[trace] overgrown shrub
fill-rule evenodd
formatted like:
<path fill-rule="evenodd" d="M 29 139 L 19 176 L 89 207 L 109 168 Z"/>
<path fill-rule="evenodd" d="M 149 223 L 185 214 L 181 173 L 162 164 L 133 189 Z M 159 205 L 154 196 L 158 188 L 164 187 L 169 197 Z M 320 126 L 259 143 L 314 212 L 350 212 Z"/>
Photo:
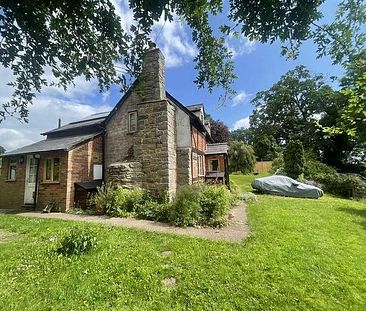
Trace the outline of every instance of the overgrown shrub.
<path fill-rule="evenodd" d="M 170 219 L 168 219 L 168 215 L 170 208 L 170 204 L 167 202 L 160 202 L 149 200 L 141 204 L 139 204 L 135 210 L 136 215 L 138 218 L 157 221 L 166 222 Z"/>
<path fill-rule="evenodd" d="M 342 174 L 338 174 L 334 175 L 326 175 L 318 180 L 321 184 L 323 190 L 332 194 L 340 196 L 347 198 L 362 199 L 366 198 L 366 182 L 360 177 L 356 175 Z"/>
<path fill-rule="evenodd" d="M 96 232 L 89 228 L 75 227 L 70 230 L 67 234 L 62 237 L 59 245 L 57 249 L 56 248 L 56 253 L 66 256 L 85 254 L 88 253 L 91 249 L 96 247 L 97 243 Z"/>
<path fill-rule="evenodd" d="M 305 162 L 304 169 L 304 178 L 307 179 L 316 181 L 320 181 L 327 177 L 327 176 L 331 176 L 336 177 L 337 173 L 337 171 L 333 168 L 327 165 L 326 164 L 311 158 L 307 158 Z"/>
<path fill-rule="evenodd" d="M 230 181 L 230 202 L 231 206 L 235 206 L 240 198 L 240 189 L 238 185 L 232 181 Z"/>
<path fill-rule="evenodd" d="M 191 225 L 196 225 L 199 221 L 201 217 L 201 208 L 199 202 L 200 191 L 200 187 L 193 185 L 187 185 L 179 188 L 173 201 L 169 209 L 168 216 L 168 220 L 172 223 L 176 225 L 185 227 Z"/>
<path fill-rule="evenodd" d="M 143 189 L 138 187 L 131 189 L 125 189 L 119 186 L 108 185 L 104 185 L 98 189 L 97 193 L 93 196 L 92 201 L 97 207 L 99 206 L 108 216 L 124 217 L 134 212 L 137 207 L 142 204 L 148 199 L 148 195 L 147 191 Z"/>
<path fill-rule="evenodd" d="M 304 155 L 304 149 L 302 144 L 301 141 L 297 140 L 290 140 L 285 150 L 283 155 L 284 163 L 284 170 L 289 177 L 296 179 L 298 179 L 300 175 L 302 175 L 304 171 L 304 164 L 305 160 Z"/>
<path fill-rule="evenodd" d="M 231 198 L 230 193 L 224 185 L 216 186 L 204 185 L 201 189 L 199 201 L 201 209 L 202 216 L 205 223 L 214 226 L 221 226 L 225 224 L 227 220 L 227 215 L 231 205 Z"/>
<path fill-rule="evenodd" d="M 246 202 L 255 202 L 257 201 L 257 197 L 254 193 L 250 192 L 246 192 L 241 195 L 241 199 Z"/>

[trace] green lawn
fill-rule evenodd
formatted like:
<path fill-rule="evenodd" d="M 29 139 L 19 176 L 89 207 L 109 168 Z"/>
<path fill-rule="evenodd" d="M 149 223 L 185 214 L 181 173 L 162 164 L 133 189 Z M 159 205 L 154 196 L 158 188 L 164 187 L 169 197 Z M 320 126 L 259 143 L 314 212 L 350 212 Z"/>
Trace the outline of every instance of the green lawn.
<path fill-rule="evenodd" d="M 21 234 L 17 238 L 0 244 L 0 310 L 153 310 L 349 310 L 366 310 L 366 204 L 327 196 L 319 200 L 285 198 L 261 195 L 258 202 L 249 204 L 248 213 L 252 234 L 246 241 L 240 244 L 207 241 L 191 238 L 86 224 L 52 220 L 29 219 L 8 215 L 0 215 L 0 228 Z M 73 225 L 95 227 L 98 231 L 99 246 L 89 254 L 68 259 L 53 254 L 54 238 L 61 230 L 68 230 Z M 245 191 L 250 189 L 249 184 L 253 176 L 231 176 Z M 169 277 L 177 278 L 176 286 L 165 288 L 160 281 Z M 171 251 L 171 256 L 164 256 L 164 251 Z"/>

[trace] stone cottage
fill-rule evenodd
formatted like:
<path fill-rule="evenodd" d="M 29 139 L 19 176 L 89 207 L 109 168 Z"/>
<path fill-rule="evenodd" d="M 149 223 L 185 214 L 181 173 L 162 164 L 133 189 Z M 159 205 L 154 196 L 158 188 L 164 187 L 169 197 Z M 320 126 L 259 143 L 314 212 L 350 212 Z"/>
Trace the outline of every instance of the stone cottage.
<path fill-rule="evenodd" d="M 227 144 L 212 144 L 210 133 L 210 124 L 206 117 L 203 105 L 184 106 L 165 90 L 164 57 L 159 49 L 152 45 L 146 54 L 142 76 L 134 82 L 112 111 L 92 115 L 82 120 L 62 126 L 44 133 L 45 139 L 38 142 L 7 153 L 0 158 L 0 208 L 5 209 L 37 205 L 44 208 L 50 201 L 62 210 L 66 210 L 85 201 L 85 193 L 92 192 L 104 182 L 117 183 L 125 187 L 141 186 L 157 193 L 167 192 L 172 196 L 179 186 L 193 183 L 200 180 L 210 180 L 228 183 L 227 162 Z"/>

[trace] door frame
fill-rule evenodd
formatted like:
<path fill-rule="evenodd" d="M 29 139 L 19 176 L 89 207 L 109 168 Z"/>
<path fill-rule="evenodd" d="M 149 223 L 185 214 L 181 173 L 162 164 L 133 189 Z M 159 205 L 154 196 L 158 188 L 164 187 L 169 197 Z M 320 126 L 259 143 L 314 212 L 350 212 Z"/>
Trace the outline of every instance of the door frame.
<path fill-rule="evenodd" d="M 36 190 L 38 167 L 38 162 L 34 155 L 26 155 L 25 165 L 26 165 L 25 179 L 24 188 L 24 204 L 26 205 L 30 205 L 35 203 Z M 35 170 L 35 174 L 34 179 L 35 177 L 35 181 L 34 183 L 30 183 L 28 182 L 30 170 L 30 164 L 32 158 L 34 161 Z M 29 201 L 29 191 L 33 193 L 32 198 L 32 202 Z M 28 185 L 32 184 L 32 186 L 31 187 Z"/>

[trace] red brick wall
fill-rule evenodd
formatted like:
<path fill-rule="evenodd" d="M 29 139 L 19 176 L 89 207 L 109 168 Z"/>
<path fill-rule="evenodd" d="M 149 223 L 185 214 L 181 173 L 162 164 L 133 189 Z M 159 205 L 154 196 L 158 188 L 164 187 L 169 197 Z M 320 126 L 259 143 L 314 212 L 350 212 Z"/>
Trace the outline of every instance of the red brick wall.
<path fill-rule="evenodd" d="M 39 175 L 38 198 L 37 203 L 38 207 L 43 208 L 47 205 L 48 202 L 55 202 L 56 206 L 62 210 L 65 210 L 66 199 L 67 185 L 68 159 L 68 153 L 64 151 L 54 151 L 52 152 L 47 152 L 41 153 L 41 157 L 39 163 Z M 47 158 L 60 158 L 60 172 L 59 181 L 45 181 L 45 163 Z M 24 184 L 23 187 L 24 190 Z"/>
<path fill-rule="evenodd" d="M 219 163 L 218 168 L 218 172 L 225 172 L 225 162 L 224 155 L 206 155 L 206 171 L 209 172 L 210 172 L 210 166 L 209 164 L 210 160 L 218 160 Z"/>
<path fill-rule="evenodd" d="M 21 208 L 24 203 L 24 195 L 25 175 L 26 165 L 25 160 L 21 165 L 19 162 L 19 157 L 14 157 L 10 158 L 3 158 L 2 163 L 1 173 L 0 180 L 0 209 L 16 209 Z M 8 173 L 8 167 L 10 159 L 17 159 L 16 174 L 16 181 L 7 181 Z"/>
<path fill-rule="evenodd" d="M 197 181 L 198 179 L 202 179 L 205 177 L 203 176 L 199 176 L 199 155 L 203 155 L 204 158 L 204 152 L 206 151 L 207 147 L 206 137 L 194 127 L 192 127 L 192 177 L 193 181 Z M 205 160 L 203 157 L 203 168 L 205 165 Z M 206 174 L 204 170 L 203 175 Z"/>
<path fill-rule="evenodd" d="M 54 201 L 59 206 L 61 210 L 66 210 L 73 206 L 74 194 L 74 182 L 89 181 L 93 180 L 93 164 L 102 164 L 102 137 L 98 137 L 68 152 L 62 151 L 47 152 L 41 153 L 39 168 L 38 203 L 38 206 L 42 208 L 50 201 Z M 23 155 L 24 161 L 21 165 L 19 162 L 19 156 L 14 158 L 17 158 L 16 181 L 7 181 L 8 167 L 9 159 L 4 157 L 0 179 L 0 209 L 8 209 L 21 208 L 24 203 L 25 173 L 26 171 L 26 155 Z M 60 176 L 59 181 L 51 182 L 45 180 L 45 160 L 48 158 L 60 158 Z"/>
<path fill-rule="evenodd" d="M 74 202 L 74 182 L 84 182 L 93 180 L 93 164 L 102 164 L 103 159 L 102 158 L 103 147 L 102 144 L 102 137 L 100 136 L 70 151 L 68 157 L 68 183 L 66 203 L 66 210 L 72 207 Z"/>

